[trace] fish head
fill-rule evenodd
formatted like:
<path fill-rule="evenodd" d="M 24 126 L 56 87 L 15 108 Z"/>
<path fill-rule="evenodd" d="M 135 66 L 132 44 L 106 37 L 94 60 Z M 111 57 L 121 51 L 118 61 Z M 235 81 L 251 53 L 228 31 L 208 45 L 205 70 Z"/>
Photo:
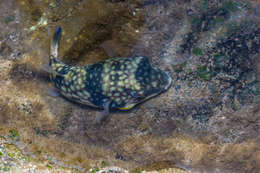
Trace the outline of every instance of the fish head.
<path fill-rule="evenodd" d="M 172 82 L 172 78 L 171 77 L 168 73 L 164 71 L 154 67 L 150 64 L 148 59 L 144 58 L 138 65 L 138 67 L 135 72 L 135 81 L 134 79 L 131 86 L 132 90 L 126 91 L 128 94 L 128 100 L 126 101 L 124 106 L 119 109 L 123 110 L 127 110 L 132 108 L 136 105 L 156 96 L 166 91 L 170 88 Z"/>

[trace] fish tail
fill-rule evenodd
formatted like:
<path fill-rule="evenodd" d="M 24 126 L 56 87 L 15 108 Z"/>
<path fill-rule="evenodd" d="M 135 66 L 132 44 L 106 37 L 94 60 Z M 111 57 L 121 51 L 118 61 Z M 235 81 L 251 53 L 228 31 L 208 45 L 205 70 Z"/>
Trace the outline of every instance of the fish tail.
<path fill-rule="evenodd" d="M 51 54 L 50 59 L 51 61 L 58 58 L 58 52 L 59 42 L 61 35 L 62 31 L 61 27 L 58 27 L 55 32 L 51 41 L 50 54 Z"/>

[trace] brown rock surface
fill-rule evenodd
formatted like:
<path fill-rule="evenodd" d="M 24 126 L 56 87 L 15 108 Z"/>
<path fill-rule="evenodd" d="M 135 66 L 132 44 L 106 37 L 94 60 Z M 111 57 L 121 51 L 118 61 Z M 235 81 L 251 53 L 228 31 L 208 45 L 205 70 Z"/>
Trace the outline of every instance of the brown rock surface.
<path fill-rule="evenodd" d="M 259 48 L 260 42 L 259 5 L 258 1 L 199 1 L 178 0 L 174 1 L 135 0 L 131 1 L 92 0 L 2 0 L 0 3 L 1 28 L 0 39 L 0 135 L 8 138 L 8 143 L 17 146 L 22 152 L 31 157 L 46 159 L 51 163 L 75 168 L 83 172 L 87 170 L 97 171 L 104 167 L 116 166 L 134 172 L 160 170 L 171 172 L 178 171 L 175 167 L 194 172 L 245 172 L 256 173 L 260 171 L 260 146 L 259 142 L 260 112 Z M 95 126 L 94 121 L 97 110 L 73 103 L 61 97 L 50 97 L 49 90 L 52 86 L 48 78 L 48 74 L 41 69 L 41 64 L 48 63 L 50 39 L 56 26 L 62 26 L 64 31 L 61 40 L 60 59 L 67 63 L 82 65 L 96 62 L 114 56 L 122 56 L 143 55 L 148 56 L 154 65 L 169 72 L 174 81 L 172 87 L 168 91 L 130 111 L 124 112 L 115 112 L 100 126 Z"/>

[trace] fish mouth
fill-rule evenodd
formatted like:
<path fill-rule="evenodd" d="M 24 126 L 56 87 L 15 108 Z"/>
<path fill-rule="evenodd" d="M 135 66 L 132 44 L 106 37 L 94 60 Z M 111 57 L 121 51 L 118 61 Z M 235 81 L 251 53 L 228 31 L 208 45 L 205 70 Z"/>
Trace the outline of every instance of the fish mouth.
<path fill-rule="evenodd" d="M 165 87 L 164 85 L 164 89 L 165 91 L 169 89 L 172 83 L 172 79 L 170 75 L 166 72 L 164 72 L 164 76 L 167 81 Z"/>

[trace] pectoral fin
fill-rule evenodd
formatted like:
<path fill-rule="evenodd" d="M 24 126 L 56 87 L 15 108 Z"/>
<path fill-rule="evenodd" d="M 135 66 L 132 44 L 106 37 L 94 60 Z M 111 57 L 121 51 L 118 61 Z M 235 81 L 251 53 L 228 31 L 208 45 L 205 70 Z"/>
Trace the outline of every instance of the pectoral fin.
<path fill-rule="evenodd" d="M 55 97 L 56 97 L 60 96 L 60 94 L 56 89 L 50 88 L 49 91 L 50 96 Z"/>
<path fill-rule="evenodd" d="M 111 101 L 107 101 L 104 106 L 104 110 L 102 112 L 98 113 L 98 114 L 95 119 L 95 124 L 99 124 L 106 119 L 108 118 L 106 117 L 108 117 L 110 113 L 110 109 Z"/>

